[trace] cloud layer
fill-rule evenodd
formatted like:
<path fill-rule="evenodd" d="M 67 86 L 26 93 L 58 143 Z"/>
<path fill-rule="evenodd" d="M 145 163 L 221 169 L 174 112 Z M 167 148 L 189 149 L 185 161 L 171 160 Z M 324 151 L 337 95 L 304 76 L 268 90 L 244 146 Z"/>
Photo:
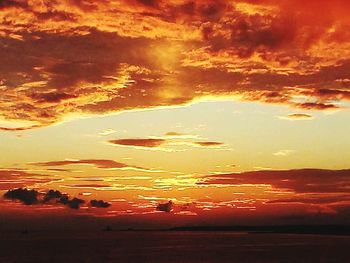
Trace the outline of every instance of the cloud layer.
<path fill-rule="evenodd" d="M 333 170 L 311 169 L 302 169 L 300 170 L 266 170 L 238 173 L 213 175 L 204 178 L 204 180 L 199 184 L 213 184 L 232 185 L 253 184 L 251 185 L 267 184 L 277 189 L 285 191 L 286 190 L 297 193 L 348 193 L 350 186 L 350 170 Z"/>
<path fill-rule="evenodd" d="M 350 35 L 347 29 L 350 23 L 346 10 L 350 7 L 347 0 L 327 1 L 276 1 L 272 0 L 252 1 L 247 0 L 233 1 L 143 1 L 131 0 L 109 1 L 92 1 L 88 0 L 45 2 L 37 0 L 10 0 L 0 2 L 0 54 L 2 66 L 0 70 L 0 115 L 7 120 L 18 121 L 26 120 L 32 122 L 27 126 L 1 127 L 2 131 L 21 130 L 53 124 L 69 116 L 79 114 L 100 114 L 135 109 L 176 105 L 207 97 L 226 96 L 269 103 L 281 103 L 307 110 L 329 110 L 343 107 L 343 102 L 350 99 Z"/>
<path fill-rule="evenodd" d="M 54 178 L 50 178 L 50 176 L 42 174 L 36 173 L 30 171 L 18 169 L 0 169 L 0 190 L 6 190 L 10 188 L 21 187 L 36 184 L 38 183 L 43 184 L 53 182 L 59 180 L 59 179 Z"/>

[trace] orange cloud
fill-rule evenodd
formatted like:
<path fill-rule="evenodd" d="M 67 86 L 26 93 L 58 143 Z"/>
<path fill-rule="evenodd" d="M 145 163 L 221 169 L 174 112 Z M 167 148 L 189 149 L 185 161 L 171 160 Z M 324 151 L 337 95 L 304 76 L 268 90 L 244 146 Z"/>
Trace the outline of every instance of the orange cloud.
<path fill-rule="evenodd" d="M 283 1 L 271 0 L 251 1 L 247 0 L 163 1 L 124 0 L 116 1 L 64 1 L 48 2 L 36 0 L 7 0 L 0 3 L 0 21 L 5 21 L 0 27 L 1 48 L 0 53 L 2 65 L 0 72 L 0 115 L 7 120 L 24 120 L 33 122 L 27 127 L 0 127 L 1 131 L 17 131 L 49 125 L 60 121 L 70 114 L 102 114 L 143 108 L 160 107 L 183 104 L 206 97 L 234 96 L 246 100 L 260 101 L 266 103 L 278 103 L 308 110 L 327 110 L 342 107 L 343 100 L 349 100 L 350 58 L 350 35 L 348 31 L 350 20 L 346 11 L 350 6 L 347 0 L 327 1 Z"/>

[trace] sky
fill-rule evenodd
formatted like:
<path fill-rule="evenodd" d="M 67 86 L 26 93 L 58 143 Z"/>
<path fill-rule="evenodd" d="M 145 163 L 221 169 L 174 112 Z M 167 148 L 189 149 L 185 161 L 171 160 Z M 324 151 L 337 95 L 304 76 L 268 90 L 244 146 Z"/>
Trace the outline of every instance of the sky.
<path fill-rule="evenodd" d="M 186 225 L 200 225 L 336 223 L 348 223 L 350 219 L 350 101 L 350 19 L 347 12 L 350 2 L 346 0 L 323 1 L 251 0 L 224 1 L 198 0 L 123 0 L 115 1 L 97 0 L 1 0 L 0 5 L 0 211 L 0 222 L 33 222 L 43 220 L 46 225 L 55 224 L 56 220 L 48 222 L 47 218 L 75 222 L 107 222 L 122 227 L 162 227 Z"/>

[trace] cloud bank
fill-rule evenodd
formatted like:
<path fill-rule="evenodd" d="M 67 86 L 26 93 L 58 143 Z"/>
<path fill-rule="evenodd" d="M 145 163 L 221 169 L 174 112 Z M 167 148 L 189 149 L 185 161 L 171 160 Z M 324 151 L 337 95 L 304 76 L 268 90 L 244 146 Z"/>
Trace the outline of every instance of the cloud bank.
<path fill-rule="evenodd" d="M 346 11 L 350 6 L 347 0 L 327 1 L 277 1 L 273 0 L 201 1 L 143 1 L 131 0 L 109 1 L 64 1 L 48 2 L 36 0 L 10 0 L 0 2 L 0 56 L 2 66 L 0 70 L 0 116 L 13 122 L 25 120 L 31 122 L 29 126 L 1 127 L 1 131 L 17 131 L 50 125 L 61 121 L 71 115 L 107 114 L 111 112 L 178 105 L 209 97 L 230 97 L 267 103 L 279 103 L 306 110 L 328 110 L 344 108 L 344 102 L 350 99 L 350 35 L 348 31 L 350 20 Z"/>
<path fill-rule="evenodd" d="M 5 199 L 16 200 L 21 202 L 26 205 L 31 205 L 46 204 L 57 205 L 61 204 L 73 209 L 79 209 L 81 205 L 85 203 L 85 200 L 76 197 L 70 198 L 70 196 L 61 192 L 57 190 L 50 190 L 45 193 L 42 193 L 34 189 L 30 190 L 26 188 L 17 188 L 15 189 L 10 189 L 3 195 Z M 102 200 L 94 200 L 96 199 L 90 201 L 90 206 L 93 207 L 106 208 L 110 206 L 109 203 Z"/>

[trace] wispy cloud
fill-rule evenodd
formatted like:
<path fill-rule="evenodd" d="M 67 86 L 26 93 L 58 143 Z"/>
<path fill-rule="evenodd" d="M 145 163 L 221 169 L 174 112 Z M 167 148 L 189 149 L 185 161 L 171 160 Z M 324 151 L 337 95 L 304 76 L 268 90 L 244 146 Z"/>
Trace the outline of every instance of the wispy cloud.
<path fill-rule="evenodd" d="M 210 141 L 193 141 L 187 139 L 192 139 L 197 137 L 192 137 L 182 136 L 182 134 L 176 133 L 171 133 L 163 137 L 147 138 L 136 138 L 122 139 L 110 140 L 106 142 L 113 145 L 128 147 L 154 150 L 169 151 L 182 151 L 186 149 L 183 147 L 198 147 L 205 148 L 220 149 L 226 145 L 222 142 Z M 183 148 L 179 148 L 181 145 Z"/>
<path fill-rule="evenodd" d="M 273 155 L 278 156 L 288 156 L 293 154 L 297 151 L 294 150 L 285 149 L 281 150 L 280 150 L 274 153 L 273 154 Z"/>
<path fill-rule="evenodd" d="M 300 120 L 309 120 L 313 119 L 313 116 L 309 114 L 299 113 L 293 113 L 295 114 L 290 114 L 286 116 L 280 116 L 279 118 L 281 119 L 293 121 Z"/>
<path fill-rule="evenodd" d="M 105 130 L 104 130 L 98 133 L 100 134 L 98 135 L 105 136 L 112 134 L 117 132 L 116 131 L 112 129 L 107 129 Z"/>
<path fill-rule="evenodd" d="M 221 142 L 209 141 L 200 141 L 198 142 L 193 142 L 194 145 L 202 147 L 214 147 L 212 148 L 220 147 L 224 145 L 225 144 Z"/>
<path fill-rule="evenodd" d="M 112 160 L 100 159 L 87 159 L 79 160 L 69 159 L 65 159 L 67 160 L 58 161 L 38 162 L 34 163 L 30 163 L 31 165 L 40 166 L 56 167 L 56 166 L 77 165 L 92 165 L 100 169 L 127 169 L 146 170 L 153 170 L 151 169 L 145 168 L 137 166 L 131 165 L 130 165 Z"/>
<path fill-rule="evenodd" d="M 136 139 L 123 139 L 109 140 L 108 143 L 121 146 L 135 147 L 146 148 L 155 148 L 159 147 L 163 145 L 167 142 L 165 139 L 156 139 L 152 138 L 140 139 L 134 138 Z"/>

